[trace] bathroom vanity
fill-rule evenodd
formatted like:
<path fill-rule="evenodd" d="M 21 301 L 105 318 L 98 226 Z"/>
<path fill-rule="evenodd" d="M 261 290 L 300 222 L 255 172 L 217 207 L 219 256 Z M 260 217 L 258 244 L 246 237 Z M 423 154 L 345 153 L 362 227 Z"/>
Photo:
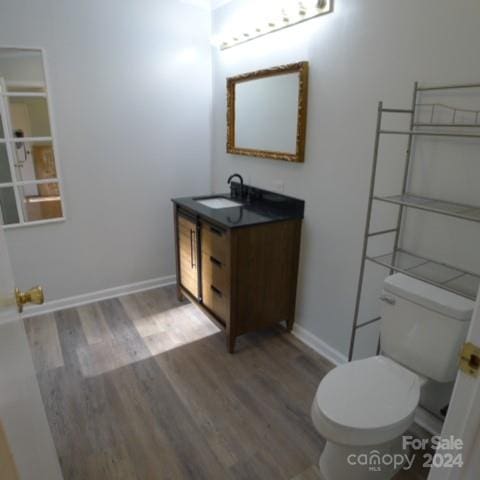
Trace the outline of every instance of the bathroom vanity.
<path fill-rule="evenodd" d="M 305 201 L 232 182 L 230 194 L 199 197 L 173 198 L 176 248 L 177 286 L 179 299 L 186 295 L 202 307 L 226 330 L 228 351 L 233 353 L 236 339 L 239 335 L 285 321 L 289 331 L 293 328 L 301 231 Z"/>

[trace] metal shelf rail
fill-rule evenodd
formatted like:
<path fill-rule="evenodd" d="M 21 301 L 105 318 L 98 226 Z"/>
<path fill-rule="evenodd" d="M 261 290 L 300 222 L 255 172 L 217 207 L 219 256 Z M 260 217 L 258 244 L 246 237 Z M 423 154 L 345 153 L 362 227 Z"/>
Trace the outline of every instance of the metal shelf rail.
<path fill-rule="evenodd" d="M 480 207 L 456 203 L 410 194 L 407 193 L 402 195 L 384 196 L 374 196 L 374 200 L 403 206 L 435 213 L 454 217 L 476 222 L 480 222 Z"/>
<path fill-rule="evenodd" d="M 438 103 L 425 103 L 421 104 L 417 104 L 417 109 L 427 109 L 430 113 L 428 122 L 424 122 L 416 121 L 414 125 L 416 127 L 473 127 L 475 128 L 480 127 L 480 110 L 475 110 L 453 107 L 449 105 Z M 439 114 L 444 116 L 448 114 L 449 117 L 448 122 L 442 122 L 436 119 Z"/>
<path fill-rule="evenodd" d="M 480 206 L 468 205 L 416 195 L 408 192 L 414 138 L 418 136 L 469 138 L 476 138 L 480 139 L 480 111 L 455 107 L 439 103 L 418 103 L 419 95 L 423 92 L 469 89 L 473 88 L 480 89 L 480 84 L 458 84 L 435 86 L 419 86 L 417 81 L 414 86 L 411 109 L 385 108 L 383 102 L 379 102 L 367 214 L 361 263 L 349 351 L 349 362 L 353 358 L 356 334 L 359 329 L 381 320 L 380 316 L 360 323 L 359 318 L 366 264 L 367 261 L 387 268 L 390 273 L 399 272 L 470 299 L 475 300 L 480 283 L 480 274 L 441 262 L 400 248 L 400 241 L 406 209 L 412 208 L 457 218 L 468 221 L 480 223 Z M 402 186 L 402 193 L 398 195 L 380 196 L 375 195 L 375 186 L 381 135 L 407 135 L 407 146 Z M 397 220 L 395 228 L 371 232 L 370 227 L 374 200 L 399 205 Z M 370 238 L 395 233 L 393 248 L 390 253 L 377 256 L 367 255 Z M 409 128 L 405 130 L 390 130 L 381 128 L 384 114 L 404 114 L 410 117 Z M 417 120 L 419 108 L 430 109 L 429 122 Z M 439 111 L 445 115 L 448 111 L 448 122 L 439 121 L 436 115 Z M 479 130 L 461 131 L 444 131 L 440 129 L 446 128 L 454 130 L 459 127 Z M 430 130 L 419 130 L 419 128 L 430 128 Z"/>

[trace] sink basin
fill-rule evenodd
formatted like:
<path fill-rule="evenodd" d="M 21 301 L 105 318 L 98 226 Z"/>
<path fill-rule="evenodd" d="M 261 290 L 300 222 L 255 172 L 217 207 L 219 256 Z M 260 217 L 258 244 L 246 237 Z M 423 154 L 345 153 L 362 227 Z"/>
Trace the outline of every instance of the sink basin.
<path fill-rule="evenodd" d="M 198 199 L 195 200 L 200 204 L 206 206 L 213 209 L 221 209 L 242 206 L 242 203 L 236 202 L 223 197 L 208 197 L 210 198 Z"/>

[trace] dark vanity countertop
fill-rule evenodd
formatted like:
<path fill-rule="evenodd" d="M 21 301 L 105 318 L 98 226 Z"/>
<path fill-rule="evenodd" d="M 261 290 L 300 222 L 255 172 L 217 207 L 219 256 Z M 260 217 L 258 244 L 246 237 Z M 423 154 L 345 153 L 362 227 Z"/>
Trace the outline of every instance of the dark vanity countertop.
<path fill-rule="evenodd" d="M 244 186 L 247 190 L 249 200 L 241 200 L 228 194 L 218 194 L 190 197 L 176 198 L 172 200 L 177 206 L 194 214 L 197 214 L 217 224 L 226 228 L 237 228 L 294 219 L 303 219 L 305 202 L 302 200 L 249 186 Z M 218 209 L 214 209 L 198 203 L 197 200 L 206 199 L 213 197 L 220 197 L 243 203 L 242 206 Z"/>

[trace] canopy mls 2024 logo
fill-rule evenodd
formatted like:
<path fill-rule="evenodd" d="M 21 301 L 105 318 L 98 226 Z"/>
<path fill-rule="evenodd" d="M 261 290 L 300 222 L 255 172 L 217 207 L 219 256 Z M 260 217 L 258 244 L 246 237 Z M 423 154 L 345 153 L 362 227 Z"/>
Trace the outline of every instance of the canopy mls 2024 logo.
<path fill-rule="evenodd" d="M 350 454 L 347 458 L 348 465 L 364 467 L 373 472 L 380 472 L 385 469 L 397 471 L 401 469 L 406 470 L 410 470 L 417 460 L 421 461 L 423 467 L 428 468 L 433 466 L 437 468 L 450 468 L 463 466 L 463 441 L 452 436 L 445 438 L 438 436 L 434 436 L 429 439 L 419 439 L 408 435 L 402 436 L 402 447 L 401 452 L 393 453 L 382 453 L 374 449 L 367 453 L 355 454 Z"/>

